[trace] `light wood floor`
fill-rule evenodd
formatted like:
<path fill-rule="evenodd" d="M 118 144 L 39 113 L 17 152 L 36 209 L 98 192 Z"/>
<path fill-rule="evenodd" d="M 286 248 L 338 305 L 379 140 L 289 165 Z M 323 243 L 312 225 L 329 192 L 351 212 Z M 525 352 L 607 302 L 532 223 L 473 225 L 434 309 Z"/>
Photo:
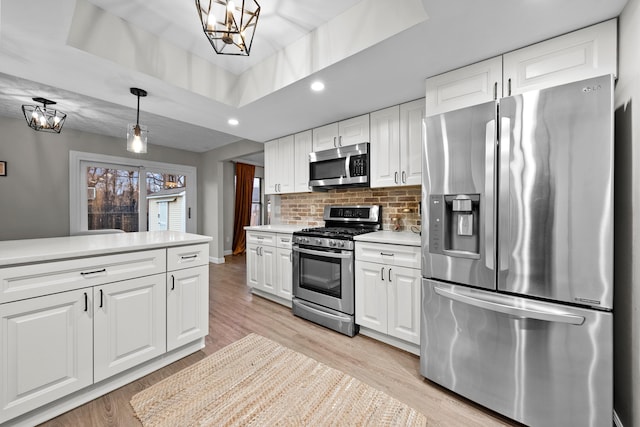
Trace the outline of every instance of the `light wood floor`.
<path fill-rule="evenodd" d="M 257 333 L 346 373 L 392 396 L 425 414 L 431 426 L 507 426 L 515 424 L 447 391 L 423 378 L 419 373 L 419 357 L 361 335 L 350 338 L 291 315 L 290 309 L 251 294 L 245 284 L 245 256 L 228 256 L 225 264 L 210 264 L 210 332 L 204 349 L 177 362 L 47 422 L 43 426 L 51 427 L 66 426 L 141 426 L 132 411 L 129 401 L 134 394 L 213 353 L 217 350 L 253 332 Z"/>

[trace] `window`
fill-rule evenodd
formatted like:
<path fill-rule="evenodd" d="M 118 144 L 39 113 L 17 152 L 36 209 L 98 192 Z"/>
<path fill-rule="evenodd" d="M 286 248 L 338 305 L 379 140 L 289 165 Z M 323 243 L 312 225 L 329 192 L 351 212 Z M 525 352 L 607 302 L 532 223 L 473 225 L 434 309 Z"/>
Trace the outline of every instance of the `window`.
<path fill-rule="evenodd" d="M 262 193 L 261 188 L 262 178 L 254 178 L 253 187 L 252 197 L 251 214 L 250 226 L 258 225 L 262 225 L 263 212 L 262 209 Z"/>
<path fill-rule="evenodd" d="M 75 234 L 107 229 L 117 229 L 125 231 L 168 230 L 197 232 L 196 167 L 71 151 L 70 158 L 70 233 Z"/>

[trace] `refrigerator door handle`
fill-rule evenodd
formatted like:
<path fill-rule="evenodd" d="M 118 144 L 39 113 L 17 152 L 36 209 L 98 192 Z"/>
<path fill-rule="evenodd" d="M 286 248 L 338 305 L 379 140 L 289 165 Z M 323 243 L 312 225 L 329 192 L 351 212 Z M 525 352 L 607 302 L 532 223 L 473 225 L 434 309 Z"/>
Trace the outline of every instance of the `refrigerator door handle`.
<path fill-rule="evenodd" d="M 498 227 L 500 231 L 499 236 L 499 255 L 498 265 L 500 271 L 509 271 L 509 258 L 510 230 L 509 209 L 510 171 L 509 166 L 510 162 L 511 130 L 511 117 L 501 117 L 500 122 L 501 127 L 500 132 L 500 140 L 499 144 L 500 156 L 499 191 L 498 198 L 499 213 L 500 217 Z"/>
<path fill-rule="evenodd" d="M 500 302 L 496 302 L 481 298 L 476 295 L 471 295 L 462 290 L 454 291 L 446 289 L 440 288 L 436 286 L 434 289 L 437 294 L 443 297 L 480 308 L 492 311 L 524 318 L 528 318 L 550 322 L 563 323 L 574 325 L 582 325 L 586 319 L 582 316 L 573 314 L 557 310 L 551 310 L 538 306 L 534 308 L 518 307 Z"/>
<path fill-rule="evenodd" d="M 485 264 L 488 269 L 494 270 L 494 220 L 494 189 L 495 155 L 496 133 L 496 120 L 487 121 L 485 134 L 486 138 L 485 143 L 485 206 L 484 210 L 485 214 L 484 223 L 485 230 L 484 237 L 484 248 Z"/>

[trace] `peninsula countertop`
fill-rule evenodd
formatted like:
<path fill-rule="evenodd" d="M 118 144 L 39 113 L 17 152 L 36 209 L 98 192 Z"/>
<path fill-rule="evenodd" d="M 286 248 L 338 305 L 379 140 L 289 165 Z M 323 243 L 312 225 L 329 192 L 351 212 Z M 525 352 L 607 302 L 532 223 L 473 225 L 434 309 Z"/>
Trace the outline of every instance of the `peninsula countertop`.
<path fill-rule="evenodd" d="M 0 241 L 0 266 L 48 261 L 135 251 L 158 248 L 180 246 L 202 243 L 207 243 L 213 239 L 209 236 L 171 231 L 152 231 L 150 232 L 139 232 L 87 235 L 18 240 Z"/>

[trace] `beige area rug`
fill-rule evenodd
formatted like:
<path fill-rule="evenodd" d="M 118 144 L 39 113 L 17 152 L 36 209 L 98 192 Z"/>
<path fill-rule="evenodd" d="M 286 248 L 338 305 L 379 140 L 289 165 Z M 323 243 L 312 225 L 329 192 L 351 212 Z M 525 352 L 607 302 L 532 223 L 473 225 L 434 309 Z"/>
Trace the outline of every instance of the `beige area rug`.
<path fill-rule="evenodd" d="M 133 396 L 131 404 L 144 427 L 159 426 L 341 426 L 345 425 L 368 426 L 400 426 L 427 425 L 425 416 L 404 404 L 348 375 L 256 334 L 252 334 L 221 349 L 210 356 Z"/>

